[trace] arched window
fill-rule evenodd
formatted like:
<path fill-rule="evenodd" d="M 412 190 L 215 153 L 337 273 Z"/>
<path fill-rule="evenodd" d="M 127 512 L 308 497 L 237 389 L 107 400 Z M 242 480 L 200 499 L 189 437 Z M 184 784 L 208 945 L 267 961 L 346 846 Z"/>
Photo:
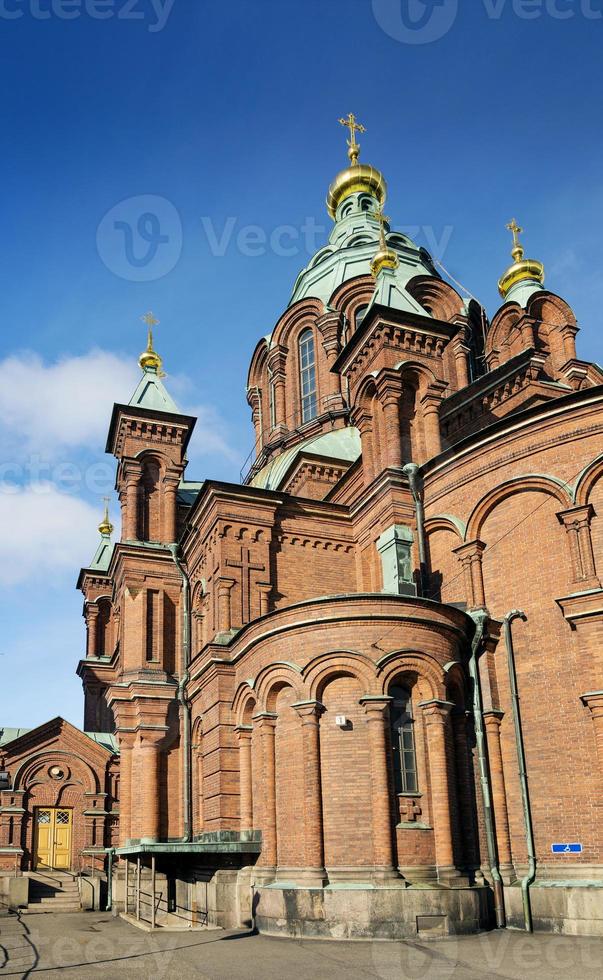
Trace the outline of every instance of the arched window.
<path fill-rule="evenodd" d="M 317 414 L 317 399 L 316 376 L 315 349 L 314 337 L 312 330 L 308 329 L 301 334 L 299 340 L 300 382 L 302 424 L 315 418 Z"/>
<path fill-rule="evenodd" d="M 368 304 L 359 307 L 355 313 L 355 328 L 358 329 L 361 325 L 368 309 Z"/>
<path fill-rule="evenodd" d="M 414 722 L 412 712 L 412 698 L 410 690 L 401 686 L 395 686 L 390 689 L 390 695 L 394 700 L 390 703 L 391 736 L 394 776 L 396 793 L 414 793 L 418 791 L 418 786 L 414 730 Z"/>
<path fill-rule="evenodd" d="M 113 652 L 110 645 L 111 617 L 112 608 L 110 599 L 102 597 L 97 601 L 98 611 L 96 638 L 96 649 L 95 654 L 100 657 L 107 656 L 111 656 Z"/>
<path fill-rule="evenodd" d="M 147 459 L 143 464 L 141 484 L 139 499 L 139 538 L 143 541 L 160 541 L 160 530 L 160 466 L 154 459 Z"/>

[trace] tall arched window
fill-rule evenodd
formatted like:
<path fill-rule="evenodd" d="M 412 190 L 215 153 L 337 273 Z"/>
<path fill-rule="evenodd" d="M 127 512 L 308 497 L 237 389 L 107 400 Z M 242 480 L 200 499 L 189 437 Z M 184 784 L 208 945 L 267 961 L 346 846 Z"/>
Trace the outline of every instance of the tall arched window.
<path fill-rule="evenodd" d="M 299 340 L 300 380 L 302 424 L 316 418 L 317 410 L 316 366 L 315 357 L 315 344 L 312 330 L 308 329 L 301 334 Z"/>
<path fill-rule="evenodd" d="M 404 687 L 396 685 L 390 689 L 390 695 L 394 700 L 390 703 L 391 736 L 394 776 L 396 793 L 414 793 L 418 791 L 418 785 L 414 730 L 414 722 L 412 712 L 412 698 L 410 690 Z"/>

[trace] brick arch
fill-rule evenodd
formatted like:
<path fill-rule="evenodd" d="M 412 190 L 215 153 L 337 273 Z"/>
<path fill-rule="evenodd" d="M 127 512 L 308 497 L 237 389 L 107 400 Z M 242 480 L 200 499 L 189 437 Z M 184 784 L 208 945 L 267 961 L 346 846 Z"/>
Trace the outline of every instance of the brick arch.
<path fill-rule="evenodd" d="M 324 305 L 319 299 L 308 298 L 300 301 L 288 309 L 278 322 L 271 337 L 270 347 L 281 345 L 289 348 L 291 338 L 307 324 L 315 325 L 315 321 L 324 313 Z"/>
<path fill-rule="evenodd" d="M 249 723 L 245 720 L 248 716 L 251 703 L 253 702 L 254 708 L 257 704 L 257 694 L 254 688 L 251 686 L 249 681 L 245 681 L 238 686 L 233 701 L 232 707 L 236 727 Z"/>
<path fill-rule="evenodd" d="M 578 479 L 574 493 L 574 500 L 577 506 L 586 506 L 589 502 L 591 493 L 595 485 L 603 475 L 603 454 L 597 457 L 583 470 Z"/>
<path fill-rule="evenodd" d="M 264 336 L 258 343 L 252 356 L 248 373 L 247 384 L 247 390 L 254 388 L 262 388 L 265 381 L 265 374 L 269 349 L 269 340 Z"/>
<path fill-rule="evenodd" d="M 459 538 L 459 543 L 463 543 L 466 526 L 460 519 L 445 515 L 437 515 L 426 520 L 424 526 L 425 531 L 427 535 L 432 534 L 438 531 L 449 531 L 455 534 Z"/>
<path fill-rule="evenodd" d="M 407 283 L 405 290 L 425 308 L 434 318 L 444 322 L 450 322 L 455 317 L 463 313 L 464 307 L 463 301 L 460 296 L 452 286 L 441 279 L 433 276 L 416 276 Z"/>
<path fill-rule="evenodd" d="M 529 314 L 539 320 L 559 326 L 571 325 L 576 327 L 577 321 L 574 312 L 566 301 L 555 294 L 548 291 L 538 291 L 532 295 L 527 305 L 527 310 Z"/>
<path fill-rule="evenodd" d="M 485 354 L 487 358 L 495 349 L 504 344 L 512 331 L 525 314 L 523 309 L 518 303 L 508 303 L 503 306 L 494 317 L 487 335 L 485 346 Z"/>
<path fill-rule="evenodd" d="M 194 721 L 192 726 L 191 735 L 191 742 L 193 745 L 200 742 L 203 736 L 203 719 L 200 714 Z"/>
<path fill-rule="evenodd" d="M 100 791 L 100 785 L 98 777 L 93 768 L 81 757 L 71 752 L 61 750 L 47 749 L 27 758 L 15 772 L 13 786 L 15 790 L 22 789 L 27 792 L 30 788 L 31 781 L 40 771 L 43 766 L 49 767 L 54 764 L 69 763 L 72 779 L 78 772 L 83 778 L 83 791 L 96 794 Z"/>
<path fill-rule="evenodd" d="M 366 686 L 366 694 L 379 694 L 374 661 L 364 655 L 349 651 L 322 654 L 308 663 L 304 669 L 303 674 L 304 680 L 309 692 L 310 699 L 320 701 L 324 689 L 328 683 L 337 677 L 350 676 L 355 678 Z"/>
<path fill-rule="evenodd" d="M 434 384 L 441 384 L 440 380 L 429 366 L 423 363 L 409 359 L 402 361 L 395 365 L 395 370 L 399 372 L 402 377 L 412 375 L 416 375 L 418 382 L 417 389 L 423 394 L 427 388 Z"/>
<path fill-rule="evenodd" d="M 143 464 L 148 461 L 154 461 L 158 463 L 163 476 L 166 468 L 173 466 L 173 461 L 164 452 L 154 447 L 141 450 L 134 458 Z"/>
<path fill-rule="evenodd" d="M 343 313 L 351 325 L 354 325 L 356 313 L 359 307 L 370 303 L 375 289 L 375 283 L 372 276 L 362 276 L 345 282 L 334 291 L 328 303 L 329 307 Z"/>
<path fill-rule="evenodd" d="M 391 653 L 382 658 L 377 664 L 378 674 L 379 692 L 386 695 L 394 679 L 398 676 L 404 674 L 414 674 L 426 682 L 429 688 L 429 695 L 425 700 L 436 699 L 443 699 L 445 695 L 445 672 L 443 666 L 432 656 L 416 650 L 399 650 Z"/>
<path fill-rule="evenodd" d="M 291 687 L 299 700 L 305 700 L 305 693 L 301 676 L 301 670 L 297 665 L 284 662 L 277 662 L 266 667 L 261 670 L 256 680 L 255 689 L 257 693 L 257 712 L 273 711 L 278 693 L 285 687 Z"/>
<path fill-rule="evenodd" d="M 450 701 L 460 708 L 464 708 L 468 702 L 468 680 L 462 666 L 459 662 L 453 662 L 445 667 L 446 675 L 445 685 L 446 687 L 446 700 Z"/>
<path fill-rule="evenodd" d="M 482 527 L 486 519 L 493 509 L 509 497 L 522 492 L 540 492 L 552 496 L 559 501 L 562 508 L 569 508 L 571 504 L 571 494 L 567 485 L 557 478 L 547 475 L 526 475 L 509 480 L 495 488 L 484 496 L 474 509 L 468 521 L 465 541 L 471 541 L 479 539 Z"/>

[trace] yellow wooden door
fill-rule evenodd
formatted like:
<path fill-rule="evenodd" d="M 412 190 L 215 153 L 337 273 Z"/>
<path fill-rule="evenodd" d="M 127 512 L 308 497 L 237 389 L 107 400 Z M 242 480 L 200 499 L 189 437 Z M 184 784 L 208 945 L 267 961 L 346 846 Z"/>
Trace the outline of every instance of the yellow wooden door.
<path fill-rule="evenodd" d="M 71 862 L 72 811 L 63 808 L 38 808 L 36 812 L 36 835 L 35 864 L 36 868 L 43 867 L 57 869 L 70 869 Z"/>

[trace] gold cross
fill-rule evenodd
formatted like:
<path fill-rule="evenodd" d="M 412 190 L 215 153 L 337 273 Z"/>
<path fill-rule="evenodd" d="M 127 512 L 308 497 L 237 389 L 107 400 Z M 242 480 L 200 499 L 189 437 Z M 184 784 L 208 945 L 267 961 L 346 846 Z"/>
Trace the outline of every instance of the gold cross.
<path fill-rule="evenodd" d="M 362 124 L 358 123 L 354 114 L 349 113 L 347 118 L 341 118 L 339 121 L 341 125 L 349 129 L 350 133 L 350 138 L 347 142 L 349 149 L 348 154 L 353 165 L 357 164 L 360 148 L 356 140 L 356 131 L 362 134 L 367 131 Z"/>
<path fill-rule="evenodd" d="M 506 226 L 508 230 L 512 232 L 514 241 L 514 246 L 516 247 L 520 244 L 518 236 L 523 233 L 524 229 L 518 225 L 516 220 L 514 217 L 511 222 Z"/>
<path fill-rule="evenodd" d="M 153 313 L 149 311 L 141 317 L 142 322 L 146 323 L 151 330 L 154 326 L 159 325 L 160 321 L 156 319 Z"/>
<path fill-rule="evenodd" d="M 387 249 L 387 242 L 385 236 L 385 226 L 389 224 L 389 218 L 383 214 L 383 206 L 381 206 L 377 212 L 375 216 L 380 225 L 380 241 L 382 248 Z"/>

